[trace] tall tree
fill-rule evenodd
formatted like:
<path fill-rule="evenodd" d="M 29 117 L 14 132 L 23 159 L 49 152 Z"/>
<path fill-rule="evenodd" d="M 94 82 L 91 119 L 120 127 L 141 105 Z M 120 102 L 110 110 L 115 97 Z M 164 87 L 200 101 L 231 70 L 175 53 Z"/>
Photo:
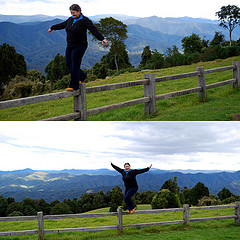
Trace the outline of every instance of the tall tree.
<path fill-rule="evenodd" d="M 238 6 L 234 5 L 228 5 L 226 6 L 222 6 L 220 11 L 216 12 L 216 17 L 217 15 L 220 22 L 220 24 L 218 24 L 229 31 L 230 39 L 230 47 L 232 44 L 232 33 L 235 28 L 240 25 L 240 9 Z"/>
<path fill-rule="evenodd" d="M 150 46 L 146 46 L 145 48 L 144 46 L 143 52 L 141 56 L 141 58 L 140 67 L 144 67 L 146 65 L 147 61 L 151 59 L 152 55 L 152 51 L 150 50 Z"/>
<path fill-rule="evenodd" d="M 191 189 L 190 194 L 190 204 L 194 205 L 193 206 L 197 205 L 198 202 L 202 197 L 207 196 L 208 198 L 209 194 L 209 189 L 202 183 L 200 182 L 198 183 Z"/>
<path fill-rule="evenodd" d="M 110 48 L 110 52 L 114 53 L 114 57 L 115 65 L 118 72 L 119 70 L 118 61 L 117 57 L 124 51 L 126 51 L 124 42 L 127 38 L 127 25 L 122 22 L 111 17 L 107 18 L 105 18 L 100 20 L 98 24 L 96 24 L 96 25 L 101 32 L 110 43 L 111 47 Z"/>
<path fill-rule="evenodd" d="M 21 54 L 17 53 L 14 47 L 9 45 L 5 42 L 0 47 L 0 94 L 4 93 L 3 92 L 3 87 L 13 78 L 17 75 L 25 76 L 27 72 L 27 67 L 24 56 Z"/>
<path fill-rule="evenodd" d="M 200 36 L 194 33 L 190 36 L 184 37 L 182 40 L 182 46 L 184 50 L 184 53 L 187 54 L 191 54 L 197 52 L 199 52 L 200 53 L 202 48 L 203 48 L 202 42 Z"/>

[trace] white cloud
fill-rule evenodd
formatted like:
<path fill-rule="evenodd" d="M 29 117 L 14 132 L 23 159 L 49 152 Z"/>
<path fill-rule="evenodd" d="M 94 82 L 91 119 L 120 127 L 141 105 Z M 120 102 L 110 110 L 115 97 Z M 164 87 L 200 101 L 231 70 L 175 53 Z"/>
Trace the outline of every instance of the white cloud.
<path fill-rule="evenodd" d="M 191 0 L 184 0 L 180 1 L 174 0 L 165 1 L 153 0 L 149 0 L 146 2 L 142 2 L 134 0 L 129 1 L 127 0 L 121 0 L 118 4 L 111 0 L 84 0 L 79 3 L 82 8 L 85 15 L 90 16 L 102 14 L 124 14 L 132 16 L 145 17 L 155 15 L 161 17 L 182 17 L 187 16 L 197 18 L 201 17 L 204 18 L 216 19 L 215 13 L 223 6 L 229 4 L 236 5 L 240 4 L 235 0 L 230 0 L 226 3 L 224 0 L 220 0 L 216 2 L 203 0 L 198 4 Z M 0 0 L 1 8 L 0 14 L 15 15 L 13 14 L 22 15 L 42 14 L 54 16 L 59 15 L 69 16 L 69 6 L 74 2 L 67 0 Z"/>
<path fill-rule="evenodd" d="M 4 156 L 4 160 L 1 164 L 0 170 L 8 170 L 30 168 L 38 170 L 51 169 L 86 169 L 111 168 L 109 162 L 112 161 L 117 165 L 122 166 L 124 162 L 131 162 L 132 168 L 140 168 L 148 166 L 152 163 L 155 168 L 168 169 L 195 169 L 212 170 L 216 169 L 223 170 L 240 170 L 240 164 L 239 156 L 240 124 L 237 122 L 79 122 L 65 123 L 59 122 L 55 123 L 25 122 L 0 122 L 0 145 L 1 155 Z"/>

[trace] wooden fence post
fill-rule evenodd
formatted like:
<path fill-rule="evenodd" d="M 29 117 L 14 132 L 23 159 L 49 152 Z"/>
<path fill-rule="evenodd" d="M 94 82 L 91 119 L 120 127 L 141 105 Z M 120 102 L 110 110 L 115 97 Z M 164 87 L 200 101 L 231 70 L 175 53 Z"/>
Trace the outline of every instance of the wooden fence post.
<path fill-rule="evenodd" d="M 74 101 L 73 99 L 74 105 L 74 112 L 81 112 L 81 118 L 75 120 L 86 121 L 87 119 L 87 114 L 86 97 L 86 84 L 84 83 L 80 83 L 78 92 L 77 90 L 76 93 L 76 95 L 74 95 Z"/>
<path fill-rule="evenodd" d="M 235 223 L 240 224 L 240 202 L 235 202 L 235 212 L 236 218 L 235 219 Z"/>
<path fill-rule="evenodd" d="M 144 110 L 146 115 L 147 114 L 155 113 L 157 112 L 156 103 L 156 98 L 155 81 L 155 75 L 150 73 L 146 73 L 148 74 L 143 74 L 143 79 L 149 79 L 149 84 L 144 84 L 144 97 L 150 97 L 150 102 L 146 103 L 145 104 Z"/>
<path fill-rule="evenodd" d="M 203 90 L 198 92 L 198 96 L 202 102 L 203 101 L 206 99 L 206 85 L 205 81 L 204 68 L 202 67 L 198 67 L 197 66 L 196 71 L 200 73 L 198 74 L 197 79 L 197 86 L 203 88 L 201 89 Z"/>
<path fill-rule="evenodd" d="M 183 216 L 184 224 L 187 225 L 189 224 L 189 205 L 188 204 L 184 204 L 183 207 Z"/>
<path fill-rule="evenodd" d="M 37 213 L 38 223 L 38 239 L 40 240 L 44 240 L 44 229 L 43 216 L 43 212 L 39 212 Z"/>
<path fill-rule="evenodd" d="M 233 83 L 233 88 L 239 88 L 240 86 L 240 63 L 239 61 L 237 62 L 233 62 L 234 69 L 233 70 L 233 78 L 236 78 L 236 82 Z"/>
<path fill-rule="evenodd" d="M 118 215 L 117 216 L 117 228 L 120 234 L 121 232 L 122 234 L 123 229 L 122 214 L 122 210 L 123 209 L 119 208 L 117 210 Z"/>

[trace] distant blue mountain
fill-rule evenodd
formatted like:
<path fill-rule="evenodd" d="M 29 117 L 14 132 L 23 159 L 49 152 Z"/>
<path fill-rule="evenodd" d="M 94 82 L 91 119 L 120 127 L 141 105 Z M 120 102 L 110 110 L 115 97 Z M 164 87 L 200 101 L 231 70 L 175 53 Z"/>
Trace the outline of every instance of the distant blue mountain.
<path fill-rule="evenodd" d="M 36 171 L 29 169 L 25 169 L 23 170 L 0 172 L 0 196 L 9 197 L 14 197 L 18 202 L 27 197 L 34 199 L 38 199 L 42 198 L 49 202 L 56 200 L 62 201 L 64 199 L 80 198 L 81 194 L 89 191 L 92 192 L 98 192 L 102 190 L 105 192 L 112 190 L 112 187 L 119 186 L 123 189 L 123 184 L 121 176 L 119 173 L 113 170 L 104 169 L 90 170 L 77 170 L 73 169 L 69 170 L 53 171 Z M 199 173 L 184 173 L 177 171 L 168 171 L 157 169 L 151 169 L 149 172 L 142 174 L 137 177 L 139 185 L 139 192 L 150 191 L 158 192 L 164 182 L 177 176 L 178 184 L 182 190 L 185 186 L 192 189 L 199 181 L 209 188 L 210 193 L 216 194 L 225 187 L 235 194 L 240 196 L 240 171 L 234 172 L 213 172 L 203 173 L 195 171 Z"/>

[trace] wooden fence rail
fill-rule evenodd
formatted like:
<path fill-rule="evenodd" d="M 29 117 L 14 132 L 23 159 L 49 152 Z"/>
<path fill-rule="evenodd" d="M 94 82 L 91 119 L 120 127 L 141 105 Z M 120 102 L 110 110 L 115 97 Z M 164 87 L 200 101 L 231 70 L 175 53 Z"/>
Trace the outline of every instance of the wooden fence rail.
<path fill-rule="evenodd" d="M 72 92 L 62 92 L 36 96 L 13 100 L 0 102 L 0 109 L 15 107 L 30 104 L 37 103 L 69 97 L 73 97 L 73 113 L 65 115 L 44 119 L 45 121 L 64 120 L 80 120 L 85 121 L 91 115 L 113 110 L 136 105 L 144 103 L 144 110 L 145 114 L 149 114 L 157 112 L 156 101 L 198 92 L 198 97 L 201 99 L 205 99 L 207 95 L 207 89 L 210 89 L 226 85 L 227 84 L 232 84 L 234 88 L 240 88 L 240 62 L 233 62 L 232 66 L 223 67 L 206 70 L 202 67 L 198 67 L 195 72 L 186 73 L 155 78 L 154 74 L 147 73 L 143 74 L 143 80 L 132 81 L 128 82 L 86 88 L 86 84 L 80 84 L 80 89 Z M 113 104 L 110 105 L 87 110 L 86 95 L 87 94 L 124 88 L 138 86 L 143 84 L 144 88 L 144 97 L 124 102 Z M 190 77 L 197 77 L 197 87 L 183 90 L 175 92 L 158 95 L 156 95 L 155 86 L 156 83 L 161 82 L 179 79 L 189 78 Z M 218 72 L 233 70 L 233 79 L 206 85 L 205 80 L 205 75 Z"/>
<path fill-rule="evenodd" d="M 205 221 L 217 220 L 230 219 L 234 219 L 236 224 L 240 224 L 240 202 L 235 202 L 235 205 L 205 206 L 207 207 L 190 207 L 186 204 L 181 208 L 161 209 L 151 210 L 135 211 L 134 215 L 135 214 L 150 214 L 154 213 L 179 212 L 183 212 L 183 220 L 147 223 L 123 225 L 123 215 L 130 215 L 126 212 L 123 212 L 122 209 L 118 209 L 116 213 L 107 213 L 85 214 L 77 214 L 55 215 L 48 215 L 44 216 L 42 212 L 38 212 L 37 216 L 23 217 L 0 217 L 0 221 L 23 221 L 38 220 L 38 230 L 30 230 L 6 232 L 0 232 L 0 236 L 12 236 L 34 234 L 38 234 L 39 240 L 43 240 L 45 234 L 52 233 L 74 232 L 91 231 L 97 231 L 110 230 L 117 229 L 120 233 L 126 228 L 131 228 L 153 226 L 165 225 L 178 224 L 184 224 L 188 225 L 190 222 Z M 71 228 L 57 229 L 44 229 L 44 220 L 55 219 L 60 219 L 83 218 L 110 217 L 113 216 L 117 216 L 117 225 L 110 226 L 94 227 Z M 233 215 L 229 216 L 210 217 L 202 218 L 189 218 L 189 212 L 195 210 L 223 209 L 227 208 L 234 208 L 235 210 Z"/>

